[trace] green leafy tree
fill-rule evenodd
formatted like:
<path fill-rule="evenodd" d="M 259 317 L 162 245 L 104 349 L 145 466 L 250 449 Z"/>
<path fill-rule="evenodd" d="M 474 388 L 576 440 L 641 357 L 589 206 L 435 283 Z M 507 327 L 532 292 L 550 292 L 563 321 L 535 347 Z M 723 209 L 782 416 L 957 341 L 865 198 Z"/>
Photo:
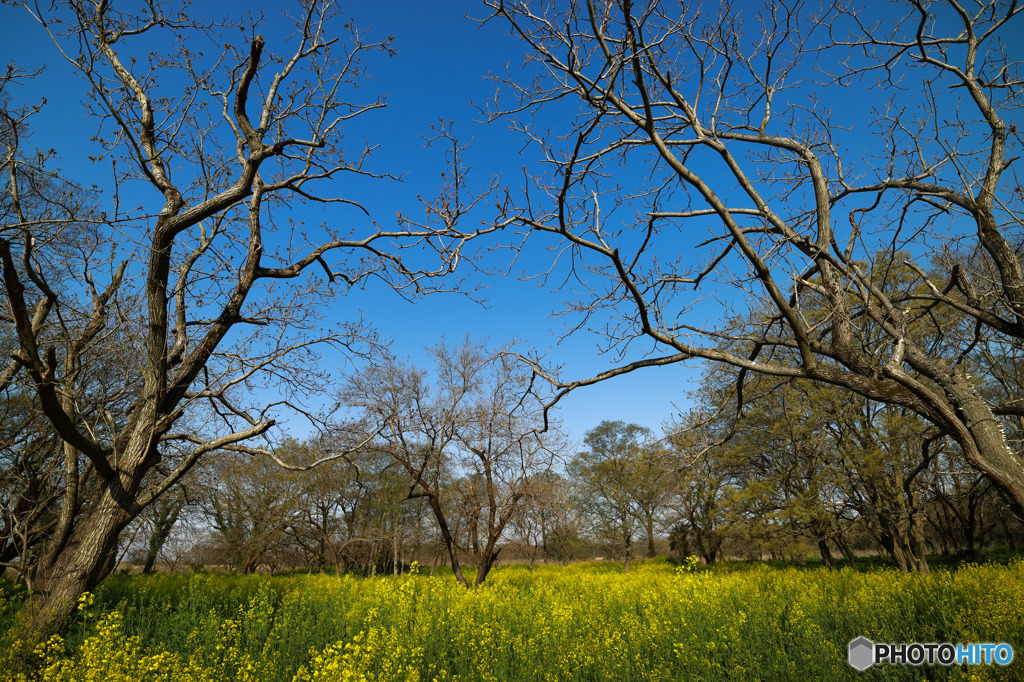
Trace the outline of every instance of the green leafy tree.
<path fill-rule="evenodd" d="M 623 558 L 625 570 L 629 570 L 634 556 L 633 545 L 643 531 L 646 535 L 648 556 L 655 555 L 655 528 L 660 524 L 662 512 L 671 492 L 673 479 L 665 469 L 666 460 L 662 448 L 654 442 L 653 432 L 644 427 L 619 421 L 605 421 L 586 433 L 584 440 L 587 449 L 577 454 L 570 464 L 570 471 L 579 483 L 581 499 L 590 517 L 598 538 L 612 543 Z"/>

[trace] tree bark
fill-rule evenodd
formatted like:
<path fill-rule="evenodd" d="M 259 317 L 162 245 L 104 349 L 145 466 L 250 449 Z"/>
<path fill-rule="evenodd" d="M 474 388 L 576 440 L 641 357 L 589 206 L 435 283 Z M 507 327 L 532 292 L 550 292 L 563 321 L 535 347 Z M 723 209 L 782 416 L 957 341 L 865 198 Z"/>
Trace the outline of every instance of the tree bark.
<path fill-rule="evenodd" d="M 824 538 L 817 541 L 818 548 L 825 567 L 829 570 L 833 570 L 834 566 L 834 560 L 827 542 Z"/>
<path fill-rule="evenodd" d="M 35 645 L 47 640 L 49 636 L 63 631 L 74 616 L 81 595 L 94 589 L 114 568 L 119 535 L 135 516 L 131 511 L 129 492 L 118 486 L 107 486 L 100 494 L 99 500 L 71 530 L 61 551 L 48 562 L 37 570 L 32 591 L 17 618 L 14 626 L 16 634 L 30 652 Z M 128 477 L 119 477 L 118 483 Z"/>
<path fill-rule="evenodd" d="M 845 536 L 841 533 L 835 537 L 834 541 L 854 571 L 859 571 L 859 568 L 856 562 L 856 557 Z"/>

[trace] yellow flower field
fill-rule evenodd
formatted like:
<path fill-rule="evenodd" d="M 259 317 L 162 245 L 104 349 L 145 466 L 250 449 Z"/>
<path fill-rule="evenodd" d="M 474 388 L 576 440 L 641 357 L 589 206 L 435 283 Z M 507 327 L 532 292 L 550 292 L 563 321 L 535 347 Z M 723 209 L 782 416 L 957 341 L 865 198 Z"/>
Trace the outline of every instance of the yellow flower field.
<path fill-rule="evenodd" d="M 244 577 L 221 575 L 114 577 L 82 603 L 78 622 L 66 640 L 55 639 L 39 651 L 38 680 L 379 680 L 673 680 L 1024 679 L 1021 661 L 1006 667 L 876 667 L 859 674 L 846 664 L 847 641 L 861 634 L 877 642 L 1007 642 L 1024 653 L 1024 561 L 1004 566 L 977 566 L 919 576 L 884 570 L 869 572 L 752 568 L 748 570 L 691 572 L 662 563 L 637 565 L 628 575 L 608 564 L 561 567 L 499 567 L 480 590 L 466 590 L 449 578 L 408 575 L 370 579 L 332 576 Z"/>

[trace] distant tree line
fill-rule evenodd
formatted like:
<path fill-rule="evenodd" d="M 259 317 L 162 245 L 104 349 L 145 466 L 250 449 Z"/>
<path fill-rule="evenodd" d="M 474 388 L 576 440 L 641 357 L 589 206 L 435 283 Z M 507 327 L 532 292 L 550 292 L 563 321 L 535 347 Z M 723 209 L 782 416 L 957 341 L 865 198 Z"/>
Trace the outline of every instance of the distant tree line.
<path fill-rule="evenodd" d="M 229 454 L 215 459 L 191 484 L 154 506 L 140 523 L 130 556 L 151 571 L 158 561 L 169 568 L 216 567 L 246 572 L 292 568 L 365 574 L 398 573 L 416 561 L 428 569 L 473 565 L 478 585 L 499 559 L 533 564 L 600 558 L 622 560 L 627 571 L 635 558 L 668 554 L 678 561 L 692 555 L 709 564 L 727 558 L 796 560 L 817 554 L 829 569 L 842 559 L 855 569 L 864 555 L 880 555 L 906 572 L 929 572 L 926 554 L 941 554 L 967 561 L 982 560 L 986 547 L 1003 544 L 1014 550 L 1024 541 L 1024 527 L 997 486 L 963 464 L 952 442 L 933 438 L 920 416 L 850 394 L 803 382 L 755 378 L 746 383 L 747 400 L 741 414 L 714 409 L 736 385 L 736 374 L 717 366 L 706 373 L 695 408 L 659 434 L 636 424 L 607 420 L 588 431 L 578 452 L 570 450 L 563 438 L 537 435 L 529 455 L 482 457 L 455 440 L 410 440 L 416 447 L 402 448 L 398 431 L 380 435 L 366 447 L 307 472 L 290 471 L 265 458 Z M 481 415 L 479 404 L 458 418 L 449 385 L 439 384 L 435 403 L 421 404 L 415 429 L 437 428 L 451 435 Z M 430 374 L 400 363 L 377 365 L 375 373 L 352 378 L 344 392 L 358 389 L 368 401 L 367 384 L 428 386 Z M 283 444 L 276 453 L 289 461 L 313 460 L 351 449 L 344 436 L 327 436 Z M 436 355 L 442 370 L 452 356 L 483 367 L 491 363 L 480 345 L 467 344 Z M 176 519 L 190 542 L 167 545 Z M 480 386 L 462 385 L 480 396 Z"/>

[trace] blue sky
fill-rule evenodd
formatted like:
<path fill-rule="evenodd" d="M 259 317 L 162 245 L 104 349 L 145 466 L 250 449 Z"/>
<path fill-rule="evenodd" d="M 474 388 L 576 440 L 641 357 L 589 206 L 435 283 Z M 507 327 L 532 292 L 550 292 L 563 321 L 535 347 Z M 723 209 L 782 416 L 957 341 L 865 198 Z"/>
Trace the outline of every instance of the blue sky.
<path fill-rule="evenodd" d="M 395 56 L 371 55 L 365 65 L 372 79 L 360 86 L 368 101 L 385 94 L 388 108 L 369 113 L 346 127 L 346 143 L 358 148 L 365 143 L 379 146 L 370 161 L 370 170 L 400 175 L 403 181 L 360 181 L 347 176 L 334 194 L 358 201 L 370 211 L 370 220 L 352 208 L 295 207 L 294 220 L 366 227 L 371 219 L 383 227 L 392 226 L 396 212 L 414 216 L 421 210 L 415 197 L 436 195 L 443 166 L 440 148 L 424 149 L 424 140 L 438 120 L 451 121 L 462 142 L 472 141 L 464 160 L 473 167 L 470 184 L 482 188 L 495 179 L 514 196 L 522 195 L 524 166 L 531 166 L 536 154 L 503 120 L 487 125 L 478 109 L 494 97 L 498 85 L 487 74 L 506 72 L 522 78 L 522 44 L 497 21 L 482 26 L 466 13 L 482 19 L 487 9 L 479 2 L 402 2 L 348 3 L 348 13 L 370 42 L 394 36 Z M 578 380 L 611 368 L 613 358 L 598 354 L 601 335 L 583 330 L 565 339 L 562 331 L 569 320 L 552 318 L 572 292 L 553 290 L 561 280 L 554 276 L 545 287 L 517 277 L 522 269 L 534 274 L 547 268 L 551 256 L 536 242 L 522 254 L 508 276 L 475 278 L 483 304 L 455 294 L 434 295 L 409 303 L 385 287 L 372 284 L 341 299 L 326 314 L 331 321 L 365 318 L 393 342 L 394 352 L 420 360 L 423 346 L 435 344 L 444 334 L 451 343 L 465 336 L 488 337 L 495 346 L 518 339 L 545 354 L 550 363 L 563 365 L 562 378 Z M 57 150 L 65 175 L 83 182 L 94 180 L 109 185 L 109 165 L 90 163 L 97 122 L 84 117 L 80 102 L 86 87 L 61 61 L 45 33 L 24 10 L 0 4 L 5 54 L 25 70 L 47 64 L 46 74 L 12 94 L 27 103 L 46 97 L 48 104 L 33 122 L 33 144 Z M 702 368 L 696 364 L 644 370 L 579 390 L 563 401 L 560 416 L 575 439 L 606 418 L 634 422 L 656 430 L 689 404 L 688 393 L 696 388 Z M 822 88 L 813 82 L 816 74 L 804 68 L 793 74 L 799 83 L 785 95 L 805 105 L 809 94 L 821 96 L 810 107 L 833 111 L 837 139 L 853 153 L 847 155 L 869 179 L 877 170 L 864 161 L 885 142 L 865 120 L 872 106 L 882 106 L 882 96 L 872 89 L 873 72 L 855 87 Z M 695 228 L 662 241 L 659 260 L 688 259 L 705 232 Z M 268 51 L 284 50 L 285 23 L 279 19 L 284 2 L 261 4 L 266 21 L 259 30 L 266 36 Z M 710 300 L 697 306 L 685 321 L 695 327 L 715 320 L 722 311 Z M 223 2 L 200 5 L 208 17 L 215 18 L 250 10 L 250 5 Z M 539 130 L 568 131 L 564 115 L 574 105 L 558 105 L 555 118 L 534 119 Z M 882 218 L 863 248 L 868 255 L 892 238 L 891 228 Z M 893 105 L 912 109 L 923 101 L 911 77 Z M 648 172 L 644 163 L 617 171 L 616 180 L 629 186 Z M 494 219 L 493 201 L 465 218 L 463 228 Z M 714 168 L 722 160 L 709 155 L 690 159 L 715 181 Z M 792 210 L 808 197 L 798 191 L 777 204 L 783 211 Z M 497 269 L 511 258 L 508 251 L 489 254 L 486 265 Z M 945 90 L 939 94 L 951 112 L 963 91 Z M 714 292 L 721 300 L 738 301 L 736 291 L 724 286 Z M 609 229 L 628 216 L 602 214 Z M 230 33 L 223 38 L 239 46 L 248 37 Z M 740 278 L 747 269 L 744 263 L 730 263 Z M 727 196 L 736 180 L 715 188 Z M 927 247 L 921 239 L 910 245 L 918 254 Z M 937 227 L 936 237 L 946 239 L 945 226 Z M 486 245 L 508 242 L 508 236 L 500 236 Z M 733 12 L 745 10 L 745 2 L 733 4 Z M 889 7 L 873 0 L 868 9 Z M 596 319 L 590 325 L 601 327 L 606 320 Z M 837 231 L 845 229 L 837 212 Z M 631 360 L 644 348 L 634 348 Z"/>
<path fill-rule="evenodd" d="M 477 108 L 494 95 L 496 84 L 486 79 L 487 72 L 519 68 L 522 47 L 496 23 L 482 27 L 464 15 L 468 12 L 481 16 L 485 8 L 473 2 L 404 2 L 349 3 L 349 14 L 371 40 L 394 36 L 395 57 L 376 56 L 366 64 L 373 79 L 363 86 L 368 93 L 387 93 L 388 109 L 372 113 L 354 133 L 379 146 L 372 160 L 373 169 L 402 175 L 403 182 L 360 183 L 351 196 L 368 208 L 373 219 L 386 226 L 397 211 L 416 215 L 416 195 L 431 196 L 439 189 L 440 150 L 423 148 L 424 137 L 439 119 L 453 122 L 461 139 L 474 139 L 467 155 L 479 186 L 487 185 L 493 175 L 516 192 L 522 183 L 523 141 L 502 123 L 486 125 Z M 559 343 L 564 321 L 550 318 L 565 296 L 516 277 L 517 268 L 508 277 L 479 279 L 485 306 L 456 295 L 433 295 L 410 304 L 380 286 L 354 292 L 327 313 L 330 318 L 354 318 L 360 313 L 393 340 L 395 352 L 418 358 L 424 345 L 436 343 L 444 334 L 451 342 L 469 334 L 489 337 L 497 345 L 517 338 L 548 354 L 549 359 L 564 366 L 563 377 L 580 378 L 610 368 L 610 359 L 597 353 L 598 336 L 581 332 Z M 89 141 L 97 123 L 84 117 L 79 102 L 85 90 L 83 82 L 69 73 L 44 33 L 25 11 L 0 5 L 6 61 L 13 57 L 22 69 L 47 65 L 45 76 L 14 93 L 23 103 L 46 97 L 48 104 L 33 123 L 33 144 L 58 150 L 62 171 L 84 183 L 98 175 L 106 181 L 110 171 L 86 159 L 97 150 Z M 605 419 L 621 419 L 657 429 L 688 403 L 686 393 L 699 376 L 699 367 L 676 367 L 643 371 L 580 390 L 563 401 L 560 416 L 572 436 L 580 440 L 585 431 Z M 210 17 L 233 14 L 249 5 L 228 2 L 201 5 Z M 519 261 L 527 269 L 539 268 L 546 254 L 538 249 Z M 266 2 L 263 10 L 270 23 L 265 32 L 271 41 L 277 6 Z M 295 218 L 317 221 L 323 213 L 298 209 Z M 487 220 L 493 216 L 485 210 L 469 217 L 470 221 Z M 328 220 L 361 220 L 350 212 Z"/>

